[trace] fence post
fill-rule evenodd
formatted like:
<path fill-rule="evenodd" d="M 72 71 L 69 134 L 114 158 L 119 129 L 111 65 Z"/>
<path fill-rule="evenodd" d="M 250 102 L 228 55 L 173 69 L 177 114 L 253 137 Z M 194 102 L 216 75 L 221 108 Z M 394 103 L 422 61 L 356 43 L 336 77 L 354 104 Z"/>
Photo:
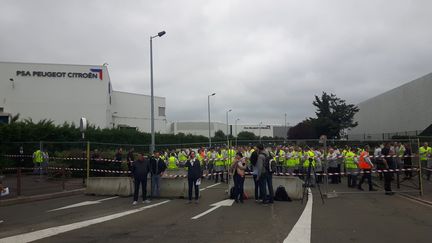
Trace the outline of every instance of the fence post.
<path fill-rule="evenodd" d="M 86 169 L 87 173 L 87 182 L 90 176 L 90 141 L 87 141 L 87 156 L 86 158 L 87 162 L 87 167 Z"/>
<path fill-rule="evenodd" d="M 63 165 L 61 169 L 62 183 L 62 190 L 64 191 L 66 190 L 65 181 L 65 169 Z"/>
<path fill-rule="evenodd" d="M 21 196 L 21 178 L 22 180 L 21 175 L 21 167 L 18 167 L 17 170 L 17 196 Z"/>
<path fill-rule="evenodd" d="M 417 154 L 418 154 L 417 158 L 418 156 L 419 170 L 419 182 L 420 192 L 420 196 L 423 196 L 423 190 L 422 173 L 422 165 L 421 163 L 419 150 L 420 148 L 420 140 L 421 139 L 417 138 L 418 150 Z"/>

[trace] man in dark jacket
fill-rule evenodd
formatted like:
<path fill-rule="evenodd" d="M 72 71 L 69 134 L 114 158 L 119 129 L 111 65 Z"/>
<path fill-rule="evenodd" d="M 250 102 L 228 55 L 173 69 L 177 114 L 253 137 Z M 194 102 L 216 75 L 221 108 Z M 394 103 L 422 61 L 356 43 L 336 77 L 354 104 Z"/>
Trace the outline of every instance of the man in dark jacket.
<path fill-rule="evenodd" d="M 195 158 L 195 153 L 193 150 L 190 154 L 190 158 L 185 164 L 185 166 L 188 170 L 188 194 L 189 200 L 188 204 L 192 202 L 192 190 L 194 186 L 195 194 L 195 203 L 198 203 L 199 193 L 199 186 L 201 182 L 202 173 L 202 169 L 200 163 L 200 161 Z"/>
<path fill-rule="evenodd" d="M 134 198 L 133 205 L 136 205 L 138 200 L 139 191 L 140 183 L 142 186 L 142 190 L 143 202 L 146 203 L 150 203 L 150 202 L 147 198 L 147 176 L 150 171 L 150 164 L 148 159 L 144 157 L 142 153 L 140 153 L 138 157 L 138 160 L 134 161 L 132 165 L 132 172 L 134 179 Z"/>
<path fill-rule="evenodd" d="M 160 179 L 167 167 L 166 166 L 165 162 L 160 158 L 160 154 L 159 152 L 155 152 L 153 157 L 150 159 L 151 175 L 151 196 L 152 198 L 161 196 L 160 195 Z"/>

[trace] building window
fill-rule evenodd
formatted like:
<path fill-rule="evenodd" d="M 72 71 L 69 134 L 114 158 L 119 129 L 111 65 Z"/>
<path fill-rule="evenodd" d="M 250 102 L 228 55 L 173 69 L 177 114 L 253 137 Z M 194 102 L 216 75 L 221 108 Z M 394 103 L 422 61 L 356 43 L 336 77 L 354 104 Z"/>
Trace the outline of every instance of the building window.
<path fill-rule="evenodd" d="M 4 107 L 0 107 L 0 112 L 4 112 Z"/>
<path fill-rule="evenodd" d="M 158 116 L 163 116 L 164 118 L 165 114 L 165 107 L 158 107 Z"/>

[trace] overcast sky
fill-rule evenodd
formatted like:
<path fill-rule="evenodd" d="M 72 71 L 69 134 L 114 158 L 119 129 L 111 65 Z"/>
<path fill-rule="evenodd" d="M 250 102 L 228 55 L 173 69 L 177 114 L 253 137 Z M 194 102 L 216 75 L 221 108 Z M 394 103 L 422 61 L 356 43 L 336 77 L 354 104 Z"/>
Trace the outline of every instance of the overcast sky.
<path fill-rule="evenodd" d="M 230 119 L 232 124 L 237 117 L 244 124 L 264 123 L 283 124 L 285 112 L 291 125 L 314 115 L 313 96 L 323 91 L 332 92 L 351 103 L 355 104 L 414 79 L 432 72 L 432 1 L 389 0 L 385 1 L 335 0 L 278 1 L 238 0 L 105 1 L 76 0 L 72 1 L 0 0 L 0 61 L 6 61 L 100 65 L 106 62 L 114 89 L 124 91 L 150 94 L 149 57 L 149 37 L 164 29 L 168 34 L 154 40 L 154 69 L 155 95 L 166 97 L 168 121 L 207 121 L 207 95 L 216 91 L 216 96 L 211 99 L 213 120 L 225 122 L 225 111 L 231 107 Z"/>

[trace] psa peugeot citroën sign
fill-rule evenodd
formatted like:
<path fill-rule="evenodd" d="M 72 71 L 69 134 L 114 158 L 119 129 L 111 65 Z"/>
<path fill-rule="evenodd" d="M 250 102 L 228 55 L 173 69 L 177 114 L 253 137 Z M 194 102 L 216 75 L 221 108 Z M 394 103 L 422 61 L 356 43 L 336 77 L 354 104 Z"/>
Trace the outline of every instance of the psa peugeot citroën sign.
<path fill-rule="evenodd" d="M 25 77 L 42 77 L 55 78 L 75 78 L 94 79 L 98 79 L 103 80 L 103 74 L 102 69 L 98 68 L 92 68 L 87 72 L 66 72 L 34 71 L 26 71 L 22 70 L 16 71 L 16 76 Z"/>

